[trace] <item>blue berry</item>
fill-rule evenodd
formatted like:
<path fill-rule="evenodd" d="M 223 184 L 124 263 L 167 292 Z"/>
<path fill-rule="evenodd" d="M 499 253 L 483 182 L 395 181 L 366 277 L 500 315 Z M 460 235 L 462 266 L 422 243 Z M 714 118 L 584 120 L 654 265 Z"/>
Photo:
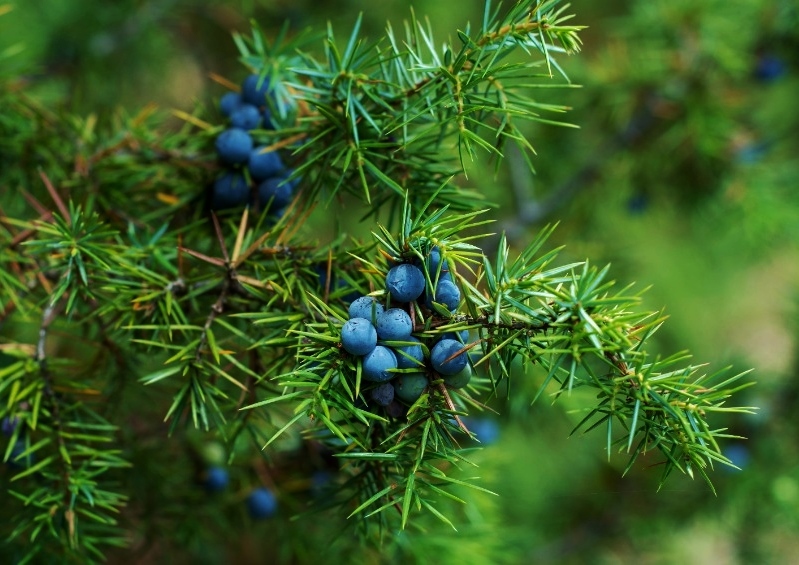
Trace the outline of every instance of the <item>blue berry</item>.
<path fill-rule="evenodd" d="M 371 399 L 377 404 L 384 407 L 388 406 L 393 401 L 395 393 L 394 386 L 390 383 L 384 383 L 371 390 Z"/>
<path fill-rule="evenodd" d="M 407 413 L 407 407 L 396 399 L 386 407 L 386 411 L 387 415 L 393 418 L 403 418 Z"/>
<path fill-rule="evenodd" d="M 400 374 L 393 382 L 396 396 L 407 403 L 413 403 L 421 396 L 429 384 L 429 382 L 425 375 L 421 373 L 411 373 L 407 374 Z"/>
<path fill-rule="evenodd" d="M 8 462 L 11 467 L 18 468 L 27 468 L 31 466 L 35 460 L 35 455 L 30 454 L 21 459 L 20 457 L 27 449 L 25 443 L 22 439 L 18 439 L 14 445 L 9 455 Z"/>
<path fill-rule="evenodd" d="M 241 206 L 247 203 L 250 193 L 250 189 L 243 175 L 235 172 L 226 172 L 214 182 L 211 201 L 211 208 L 214 210 L 219 210 Z"/>
<path fill-rule="evenodd" d="M 265 108 L 262 113 L 262 129 L 272 130 L 276 129 L 276 127 L 269 109 Z"/>
<path fill-rule="evenodd" d="M 420 269 L 413 265 L 405 263 L 396 266 L 390 269 L 386 278 L 386 286 L 388 291 L 393 299 L 399 302 L 409 302 L 417 299 L 423 293 L 425 286 L 425 280 L 423 272 Z"/>
<path fill-rule="evenodd" d="M 390 341 L 403 341 L 411 335 L 413 328 L 412 321 L 408 313 L 399 308 L 390 308 L 377 317 L 377 334 L 380 339 Z"/>
<path fill-rule="evenodd" d="M 0 427 L 4 436 L 10 437 L 14 432 L 18 424 L 18 418 L 14 417 L 15 418 L 8 417 L 4 417 L 0 423 Z"/>
<path fill-rule="evenodd" d="M 222 96 L 220 103 L 220 110 L 224 116 L 230 117 L 234 110 L 242 104 L 243 104 L 240 94 L 233 92 L 229 92 Z"/>
<path fill-rule="evenodd" d="M 285 171 L 285 167 L 277 151 L 264 151 L 267 146 L 258 146 L 250 153 L 247 164 L 250 174 L 255 181 L 262 181 L 272 177 L 279 176 Z"/>
<path fill-rule="evenodd" d="M 372 323 L 376 325 L 378 316 L 384 312 L 384 306 L 378 302 L 376 298 L 369 296 L 361 296 L 352 302 L 348 310 L 349 318 L 364 318 L 372 321 Z"/>
<path fill-rule="evenodd" d="M 635 215 L 644 213 L 649 205 L 649 200 L 646 194 L 639 193 L 630 197 L 627 202 L 627 209 L 630 213 Z"/>
<path fill-rule="evenodd" d="M 281 209 L 286 207 L 291 202 L 293 195 L 293 183 L 287 180 L 283 177 L 272 177 L 259 184 L 258 189 L 259 200 L 262 207 L 270 206 L 270 209 Z"/>
<path fill-rule="evenodd" d="M 435 280 L 436 276 L 438 276 L 439 280 L 451 278 L 449 261 L 446 261 L 442 266 L 441 261 L 441 254 L 438 247 L 433 247 L 430 252 L 427 259 L 428 261 L 428 269 L 431 279 Z M 439 275 L 439 266 L 441 266 L 441 271 Z"/>
<path fill-rule="evenodd" d="M 316 470 L 311 477 L 311 486 L 310 490 L 312 495 L 315 497 L 320 497 L 324 495 L 326 491 L 330 490 L 333 477 L 331 473 L 325 470 Z"/>
<path fill-rule="evenodd" d="M 369 353 L 363 359 L 363 376 L 368 380 L 378 382 L 385 382 L 390 380 L 395 374 L 390 371 L 397 368 L 397 360 L 395 354 L 389 348 L 378 345 Z"/>
<path fill-rule="evenodd" d="M 229 481 L 229 475 L 228 470 L 222 467 L 215 466 L 208 469 L 204 483 L 206 489 L 210 492 L 221 492 L 227 488 Z"/>
<path fill-rule="evenodd" d="M 783 60 L 776 56 L 767 54 L 759 57 L 754 72 L 755 77 L 762 83 L 769 83 L 775 81 L 785 74 L 786 70 L 786 66 Z"/>
<path fill-rule="evenodd" d="M 768 152 L 769 144 L 765 142 L 753 142 L 755 143 L 750 143 L 737 150 L 735 155 L 736 161 L 742 164 L 753 164 L 761 160 Z"/>
<path fill-rule="evenodd" d="M 248 497 L 246 503 L 250 516 L 254 519 L 262 519 L 271 517 L 276 513 L 278 505 L 276 497 L 270 489 L 260 487 L 253 490 Z"/>
<path fill-rule="evenodd" d="M 468 362 L 465 367 L 459 372 L 453 375 L 445 375 L 443 379 L 446 385 L 452 388 L 456 388 L 456 389 L 465 387 L 470 381 L 472 374 L 472 370 Z"/>
<path fill-rule="evenodd" d="M 231 126 L 234 128 L 239 128 L 245 130 L 258 129 L 262 122 L 261 114 L 258 108 L 250 104 L 242 104 L 234 109 L 230 115 Z"/>
<path fill-rule="evenodd" d="M 739 469 L 727 466 L 721 467 L 727 472 L 736 472 L 740 469 L 741 470 L 747 467 L 750 459 L 750 453 L 746 446 L 741 443 L 734 443 L 727 446 L 723 453 L 733 464 L 739 468 Z"/>
<path fill-rule="evenodd" d="M 444 305 L 452 312 L 456 310 L 460 300 L 460 291 L 455 283 L 448 279 L 440 279 L 436 288 L 434 301 Z"/>
<path fill-rule="evenodd" d="M 246 77 L 242 85 L 242 91 L 241 96 L 244 102 L 259 107 L 266 105 L 266 97 L 270 89 L 270 83 L 268 78 L 261 79 L 259 75 L 253 74 Z"/>
<path fill-rule="evenodd" d="M 244 163 L 248 160 L 253 147 L 253 143 L 252 139 L 248 133 L 242 129 L 236 128 L 230 128 L 221 133 L 217 138 L 215 144 L 220 159 L 224 164 L 233 165 Z"/>
<path fill-rule="evenodd" d="M 442 375 L 454 375 L 460 372 L 467 364 L 467 356 L 464 351 L 448 361 L 446 360 L 451 357 L 463 349 L 464 345 L 455 340 L 449 339 L 444 339 L 435 344 L 431 352 L 431 361 L 434 369 Z"/>
<path fill-rule="evenodd" d="M 458 332 L 448 332 L 441 334 L 440 339 L 451 339 L 459 341 L 462 343 L 466 343 L 469 338 L 469 331 L 465 329 Z"/>
<path fill-rule="evenodd" d="M 469 430 L 473 433 L 475 437 L 481 444 L 488 445 L 494 443 L 499 439 L 500 431 L 498 423 L 493 419 L 481 417 L 483 418 L 463 418 L 464 423 Z"/>
<path fill-rule="evenodd" d="M 318 277 L 319 286 L 323 289 L 327 286 L 328 277 L 327 272 L 327 265 L 324 263 L 313 265 L 313 269 L 316 273 Z M 365 316 L 349 316 L 352 317 L 367 317 Z M 331 291 L 333 288 L 331 285 Z"/>
<path fill-rule="evenodd" d="M 416 337 L 410 336 L 403 341 L 407 341 L 416 342 L 412 345 L 394 347 L 396 355 L 398 368 L 402 369 L 423 367 L 424 356 L 420 341 Z"/>
<path fill-rule="evenodd" d="M 345 323 L 342 329 L 341 334 L 342 346 L 348 352 L 354 355 L 362 356 L 371 352 L 377 346 L 377 333 L 374 327 L 370 321 L 364 318 L 352 318 Z"/>

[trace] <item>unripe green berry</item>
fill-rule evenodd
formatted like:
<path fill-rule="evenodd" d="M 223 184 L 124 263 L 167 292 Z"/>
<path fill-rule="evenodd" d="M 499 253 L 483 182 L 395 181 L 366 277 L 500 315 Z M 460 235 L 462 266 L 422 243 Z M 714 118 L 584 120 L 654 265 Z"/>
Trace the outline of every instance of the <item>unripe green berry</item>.
<path fill-rule="evenodd" d="M 396 397 L 408 403 L 414 403 L 423 393 L 429 383 L 427 377 L 421 373 L 410 373 L 406 374 L 400 374 L 393 382 Z"/>

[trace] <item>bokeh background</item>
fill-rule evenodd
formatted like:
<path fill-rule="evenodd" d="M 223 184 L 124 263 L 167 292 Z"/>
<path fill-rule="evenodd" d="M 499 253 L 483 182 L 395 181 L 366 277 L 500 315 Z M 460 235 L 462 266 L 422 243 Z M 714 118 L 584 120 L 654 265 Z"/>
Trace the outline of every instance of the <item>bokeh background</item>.
<path fill-rule="evenodd" d="M 794 0 L 609 0 L 601 3 L 576 0 L 571 7 L 577 24 L 585 25 L 583 53 L 557 59 L 575 88 L 541 89 L 541 100 L 571 106 L 567 119 L 580 129 L 534 126 L 528 131 L 536 150 L 534 175 L 513 152 L 495 175 L 490 163 L 474 163 L 467 182 L 501 205 L 490 213 L 518 248 L 548 223 L 559 222 L 552 244 L 566 244 L 563 261 L 589 259 L 596 264 L 612 263 L 615 280 L 650 288 L 644 295 L 644 307 L 669 315 L 654 344 L 664 354 L 685 349 L 712 368 L 755 369 L 747 378 L 757 383 L 731 402 L 759 407 L 755 415 L 719 419 L 714 423 L 748 439 L 727 441 L 725 450 L 741 469 L 716 469 L 717 497 L 700 481 L 674 476 L 658 491 L 659 467 L 645 457 L 622 479 L 626 456 L 604 453 L 602 432 L 569 438 L 570 429 L 584 416 L 585 400 L 578 393 L 553 405 L 545 398 L 531 408 L 526 400 L 493 403 L 499 414 L 475 421 L 487 447 L 474 458 L 480 467 L 463 473 L 480 476 L 499 496 L 467 494 L 473 501 L 459 512 L 460 531 L 447 533 L 439 522 L 424 523 L 435 535 L 398 534 L 383 550 L 368 549 L 354 540 L 327 546 L 336 524 L 321 525 L 315 517 L 232 530 L 214 522 L 219 503 L 197 495 L 188 508 L 164 501 L 165 512 L 187 515 L 178 532 L 163 533 L 170 541 L 111 555 L 114 563 L 309 562 L 324 549 L 331 560 L 358 557 L 362 562 L 676 564 L 799 563 L 799 445 L 797 363 L 799 264 L 799 4 Z M 345 37 L 360 11 L 369 37 L 379 38 L 388 19 L 397 27 L 408 14 L 408 3 L 396 1 L 232 0 L 225 2 L 198 0 L 34 0 L 1 5 L 0 49 L 14 56 L 1 59 L 31 95 L 56 108 L 106 119 L 121 107 L 132 111 L 148 104 L 191 111 L 199 105 L 212 106 L 225 89 L 208 77 L 212 72 L 237 82 L 247 73 L 239 63 L 231 32 L 247 32 L 253 19 L 270 36 L 287 21 L 292 34 L 329 23 Z M 441 40 L 481 16 L 482 1 L 416 0 L 413 10 L 429 17 Z M 540 380 L 534 373 L 511 386 L 533 392 Z M 268 531 L 271 542 L 286 545 L 265 550 L 260 543 Z"/>

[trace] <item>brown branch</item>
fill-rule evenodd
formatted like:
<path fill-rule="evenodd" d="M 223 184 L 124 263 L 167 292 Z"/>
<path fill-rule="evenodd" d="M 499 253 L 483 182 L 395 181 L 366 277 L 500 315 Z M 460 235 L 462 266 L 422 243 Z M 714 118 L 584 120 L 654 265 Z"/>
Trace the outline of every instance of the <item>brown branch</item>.
<path fill-rule="evenodd" d="M 71 216 L 63 200 L 60 196 L 52 183 L 45 173 L 40 170 L 39 174 L 49 193 L 62 215 L 65 221 L 69 224 L 71 224 Z"/>
<path fill-rule="evenodd" d="M 62 454 L 68 452 L 62 433 L 62 425 L 60 411 L 60 405 L 56 393 L 52 374 L 47 365 L 47 357 L 46 346 L 49 328 L 58 316 L 65 301 L 66 295 L 58 303 L 47 306 L 43 311 L 41 324 L 39 330 L 39 335 L 34 358 L 39 365 L 39 373 L 43 382 L 44 399 L 49 405 L 52 424 L 52 431 L 58 445 L 58 452 Z M 64 506 L 68 508 L 72 494 L 70 488 L 72 466 L 70 462 L 61 455 L 62 476 L 64 485 Z M 75 532 L 71 532 L 71 537 Z"/>
<path fill-rule="evenodd" d="M 525 322 L 513 322 L 509 323 L 490 321 L 489 316 L 484 315 L 475 318 L 468 316 L 464 316 L 454 322 L 463 321 L 470 325 L 479 324 L 484 327 L 489 328 L 489 327 L 514 330 L 532 330 L 541 331 L 551 328 L 550 322 L 541 321 L 537 321 L 538 325 Z M 430 329 L 435 329 L 452 324 L 454 320 L 443 319 L 441 320 L 434 320 L 430 322 Z M 422 332 L 427 329 L 424 325 L 414 326 L 414 332 Z"/>
<path fill-rule="evenodd" d="M 235 280 L 236 275 L 234 269 L 229 269 L 222 285 L 222 288 L 206 319 L 200 339 L 195 351 L 195 362 L 199 363 L 201 358 L 202 350 L 207 344 L 208 338 L 208 331 L 217 317 L 224 312 L 224 307 L 231 289 L 232 284 Z"/>

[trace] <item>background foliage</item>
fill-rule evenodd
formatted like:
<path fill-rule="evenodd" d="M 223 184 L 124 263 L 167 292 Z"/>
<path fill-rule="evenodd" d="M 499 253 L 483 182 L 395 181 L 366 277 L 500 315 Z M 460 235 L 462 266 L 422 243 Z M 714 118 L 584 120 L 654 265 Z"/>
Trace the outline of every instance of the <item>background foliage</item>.
<path fill-rule="evenodd" d="M 640 465 L 621 479 L 626 457 L 604 458 L 600 434 L 563 441 L 593 399 L 575 394 L 552 408 L 547 402 L 499 405 L 500 439 L 474 456 L 486 486 L 501 496 L 475 494 L 456 537 L 431 520 L 429 537 L 400 534 L 381 551 L 339 542 L 329 551 L 377 562 L 393 559 L 446 562 L 655 563 L 720 563 L 785 562 L 798 553 L 799 477 L 796 429 L 791 420 L 798 401 L 795 376 L 797 249 L 797 119 L 797 6 L 791 2 L 655 1 L 572 5 L 585 29 L 582 54 L 559 61 L 577 89 L 559 90 L 550 99 L 573 107 L 566 118 L 581 129 L 528 126 L 537 154 L 532 160 L 537 176 L 527 174 L 522 156 L 510 157 L 496 175 L 490 162 L 471 167 L 469 183 L 487 190 L 512 246 L 520 248 L 547 222 L 560 221 L 550 244 L 565 243 L 564 259 L 612 263 L 614 278 L 653 286 L 642 298 L 651 310 L 665 307 L 670 319 L 656 336 L 656 350 L 666 353 L 685 348 L 714 367 L 756 368 L 757 385 L 741 403 L 761 406 L 757 416 L 737 416 L 724 423 L 751 440 L 729 444 L 729 454 L 744 470 L 713 473 L 720 496 L 714 497 L 704 484 L 674 476 L 658 493 L 659 472 Z M 18 4 L 0 19 L 2 77 L 36 101 L 34 109 L 6 107 L 0 117 L 31 110 L 45 116 L 64 108 L 81 116 L 87 157 L 92 155 L 95 130 L 115 119 L 144 124 L 149 102 L 190 112 L 196 103 L 210 106 L 223 91 L 206 73 L 238 78 L 242 72 L 229 31 L 248 32 L 250 14 L 270 36 L 288 19 L 295 30 L 328 21 L 345 38 L 360 10 L 364 11 L 363 27 L 370 36 L 380 35 L 388 18 L 397 28 L 407 13 L 403 4 L 282 2 L 101 2 L 81 1 Z M 176 439 L 167 451 L 155 439 L 166 431 L 153 391 L 142 388 L 140 400 L 116 407 L 132 425 L 119 433 L 136 438 L 140 449 L 124 456 L 161 481 L 128 485 L 138 496 L 138 531 L 157 531 L 183 517 L 175 531 L 159 532 L 153 545 L 133 538 L 134 557 L 144 563 L 174 555 L 191 562 L 258 561 L 268 556 L 310 559 L 337 533 L 324 519 L 249 524 L 242 514 L 232 523 L 218 519 L 220 509 L 235 513 L 243 496 L 213 499 L 197 486 L 198 465 L 212 441 L 198 433 Z M 30 206 L 9 188 L 12 182 L 39 183 L 37 170 L 18 171 L 7 158 L 20 150 L 1 122 L 0 157 L 5 174 L 0 203 L 10 217 Z M 456 14 L 441 2 L 420 2 L 415 13 L 429 16 L 438 30 L 452 30 L 481 17 L 482 3 L 472 2 Z M 279 480 L 284 489 L 306 492 L 323 463 L 319 453 L 309 453 L 306 461 Z M 77 360 L 98 336 L 88 335 L 83 343 L 59 343 Z M 326 226 L 329 240 L 338 226 L 318 209 L 310 220 Z M 170 134 L 151 142 L 169 158 Z M 0 333 L 22 335 L 34 328 L 5 326 Z M 131 191 L 130 199 L 158 197 L 152 190 Z M 36 154 L 44 171 L 57 156 Z M 149 176 L 146 168 L 129 179 L 133 187 Z M 113 352 L 97 356 L 97 363 L 113 364 Z M 251 478 L 244 473 L 232 480 L 243 489 Z M 256 473 L 268 474 L 269 460 L 255 464 Z M 131 562 L 122 551 L 111 560 Z M 0 510 L 6 525 L 15 518 Z M 175 118 L 174 132 L 185 126 Z"/>

